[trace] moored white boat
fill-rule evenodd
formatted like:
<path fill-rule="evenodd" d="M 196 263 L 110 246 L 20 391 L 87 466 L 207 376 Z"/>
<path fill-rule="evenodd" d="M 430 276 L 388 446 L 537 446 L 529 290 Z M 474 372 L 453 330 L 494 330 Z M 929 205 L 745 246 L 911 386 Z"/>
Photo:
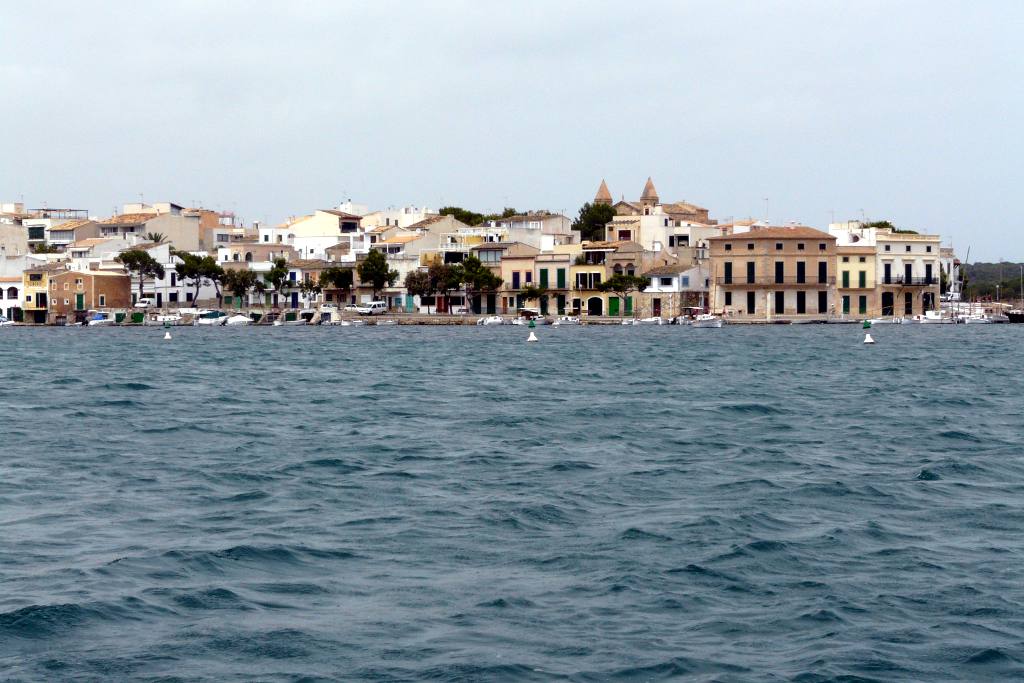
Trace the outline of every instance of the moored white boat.
<path fill-rule="evenodd" d="M 692 327 L 699 328 L 722 328 L 724 321 L 719 317 L 709 313 L 705 313 L 695 317 L 691 324 Z"/>
<path fill-rule="evenodd" d="M 91 311 L 87 321 L 87 326 L 108 326 L 113 325 L 115 321 L 111 314 L 106 312 Z"/>
<path fill-rule="evenodd" d="M 378 320 L 376 323 L 377 326 L 393 326 L 398 324 L 397 320 L 390 319 L 385 320 Z"/>
<path fill-rule="evenodd" d="M 236 314 L 227 318 L 224 324 L 227 326 L 246 326 L 252 324 L 252 319 L 248 316 L 241 314 Z"/>
<path fill-rule="evenodd" d="M 183 317 L 178 314 L 157 314 L 151 318 L 148 324 L 163 325 L 163 326 L 174 325 L 178 325 L 182 324 Z"/>
<path fill-rule="evenodd" d="M 930 310 L 922 314 L 916 315 L 911 318 L 904 319 L 904 323 L 929 324 L 954 324 L 958 321 L 955 318 L 942 315 L 941 311 Z"/>
<path fill-rule="evenodd" d="M 869 319 L 868 321 L 872 326 L 882 324 L 901 324 L 905 322 L 905 318 L 895 317 L 882 317 Z"/>
<path fill-rule="evenodd" d="M 506 324 L 504 319 L 500 316 L 495 315 L 489 316 L 479 319 L 476 324 L 484 326 L 495 325 L 502 325 Z"/>
<path fill-rule="evenodd" d="M 200 310 L 193 324 L 197 326 L 218 326 L 223 325 L 227 317 L 227 316 L 224 312 L 217 310 Z"/>
<path fill-rule="evenodd" d="M 636 325 L 661 325 L 665 324 L 663 320 L 660 316 L 654 316 L 635 320 L 633 324 Z"/>
<path fill-rule="evenodd" d="M 552 324 L 552 326 L 565 326 L 580 325 L 580 318 L 576 316 L 561 315 L 563 316 L 558 316 Z"/>
<path fill-rule="evenodd" d="M 340 326 L 365 326 L 366 322 L 363 320 L 357 319 L 349 320 L 345 319 L 336 324 Z"/>
<path fill-rule="evenodd" d="M 13 326 L 15 323 L 11 321 L 4 315 L 0 314 L 0 326 Z"/>

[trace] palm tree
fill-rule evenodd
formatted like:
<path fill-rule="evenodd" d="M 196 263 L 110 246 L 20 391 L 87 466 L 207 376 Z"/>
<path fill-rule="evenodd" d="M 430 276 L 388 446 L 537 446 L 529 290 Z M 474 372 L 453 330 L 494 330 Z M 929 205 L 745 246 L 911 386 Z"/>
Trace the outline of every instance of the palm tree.
<path fill-rule="evenodd" d="M 164 242 L 166 237 L 163 233 L 157 232 L 149 232 L 144 236 L 147 240 L 157 244 Z"/>

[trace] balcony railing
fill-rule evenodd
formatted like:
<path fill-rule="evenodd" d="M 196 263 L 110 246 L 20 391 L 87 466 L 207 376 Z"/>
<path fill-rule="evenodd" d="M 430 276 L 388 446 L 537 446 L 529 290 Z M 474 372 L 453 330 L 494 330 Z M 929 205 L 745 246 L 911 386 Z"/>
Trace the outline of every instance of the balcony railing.
<path fill-rule="evenodd" d="M 882 280 L 882 285 L 897 286 L 931 286 L 940 284 L 938 278 L 932 277 L 917 277 L 891 276 Z"/>
<path fill-rule="evenodd" d="M 836 279 L 833 275 L 825 278 L 813 277 L 785 277 L 779 278 L 774 276 L 749 278 L 745 275 L 739 276 L 721 276 L 716 278 L 716 284 L 721 285 L 731 285 L 735 286 L 752 285 L 766 286 L 771 285 L 813 285 L 821 286 L 835 284 Z"/>

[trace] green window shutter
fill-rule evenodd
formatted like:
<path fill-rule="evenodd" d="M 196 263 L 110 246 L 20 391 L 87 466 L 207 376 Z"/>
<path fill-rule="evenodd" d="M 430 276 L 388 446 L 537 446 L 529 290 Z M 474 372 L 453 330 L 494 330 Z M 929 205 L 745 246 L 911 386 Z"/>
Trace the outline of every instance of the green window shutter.
<path fill-rule="evenodd" d="M 842 313 L 846 314 L 850 313 L 850 296 L 842 296 Z"/>
<path fill-rule="evenodd" d="M 544 268 L 539 270 L 539 286 L 543 288 L 548 287 L 548 269 Z"/>
<path fill-rule="evenodd" d="M 558 268 L 556 272 L 557 281 L 557 288 L 562 289 L 566 288 L 566 269 L 562 268 Z"/>
<path fill-rule="evenodd" d="M 867 311 L 867 297 L 862 295 L 863 296 L 859 296 L 859 306 L 858 306 L 860 314 L 865 314 Z"/>
<path fill-rule="evenodd" d="M 858 288 L 866 288 L 866 271 L 859 271 L 858 278 Z"/>
<path fill-rule="evenodd" d="M 632 315 L 633 311 L 633 298 L 628 295 L 625 299 L 625 315 Z"/>
<path fill-rule="evenodd" d="M 842 288 L 849 288 L 850 279 L 849 275 L 849 271 L 842 271 Z"/>

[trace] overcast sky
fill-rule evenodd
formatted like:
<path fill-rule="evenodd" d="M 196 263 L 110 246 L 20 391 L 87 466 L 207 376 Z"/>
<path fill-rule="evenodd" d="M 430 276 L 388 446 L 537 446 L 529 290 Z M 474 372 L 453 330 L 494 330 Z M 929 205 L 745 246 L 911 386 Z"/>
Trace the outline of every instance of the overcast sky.
<path fill-rule="evenodd" d="M 835 219 L 890 219 L 898 225 L 940 233 L 973 260 L 1024 259 L 1020 211 L 1024 61 L 1020 44 L 1024 2 L 824 2 L 487 2 L 196 2 L 6 2 L 0 5 L 0 142 L 0 200 L 87 208 L 97 216 L 137 197 L 234 210 L 247 220 L 278 220 L 350 199 L 372 206 L 457 204 L 477 210 L 544 208 L 575 214 L 605 177 L 614 197 L 637 198 L 650 174 L 663 201 L 687 200 L 708 207 L 717 219 L 763 217 L 824 227 Z"/>

